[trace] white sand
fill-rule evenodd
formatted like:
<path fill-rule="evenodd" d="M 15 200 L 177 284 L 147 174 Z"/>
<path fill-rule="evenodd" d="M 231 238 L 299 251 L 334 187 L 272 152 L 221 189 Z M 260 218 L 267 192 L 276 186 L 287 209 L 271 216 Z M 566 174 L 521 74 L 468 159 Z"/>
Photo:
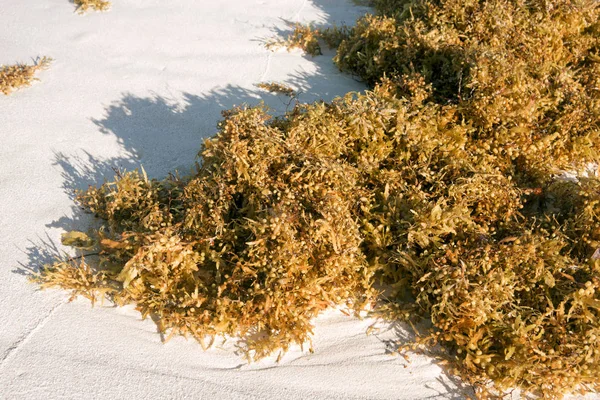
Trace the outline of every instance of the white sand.
<path fill-rule="evenodd" d="M 49 70 L 38 75 L 41 81 L 8 97 L 0 96 L 0 389 L 0 399 L 90 398 L 117 399 L 173 398 L 222 399 L 387 399 L 464 398 L 463 394 L 430 358 L 415 355 L 409 365 L 403 358 L 386 354 L 388 341 L 407 335 L 406 327 L 388 328 L 368 337 L 364 332 L 373 321 L 353 319 L 332 311 L 316 320 L 313 355 L 295 348 L 277 365 L 272 358 L 248 366 L 230 343 L 204 352 L 195 341 L 177 338 L 163 345 L 152 321 L 143 321 L 133 308 L 91 307 L 85 299 L 67 303 L 68 296 L 59 290 L 40 291 L 28 282 L 21 271 L 51 260 L 51 252 L 61 250 L 60 233 L 73 228 L 85 229 L 93 220 L 73 207 L 71 190 L 112 176 L 112 166 L 133 168 L 142 163 L 150 176 L 161 177 L 173 169 L 189 170 L 203 137 L 213 135 L 221 110 L 243 102 L 256 103 L 261 98 L 281 113 L 285 99 L 256 89 L 253 85 L 261 81 L 282 81 L 302 90 L 301 100 L 330 99 L 351 90 L 363 90 L 363 85 L 337 71 L 328 55 L 312 59 L 297 52 L 268 52 L 259 41 L 287 28 L 282 20 L 351 23 L 366 10 L 346 0 L 115 0 L 111 12 L 77 16 L 68 0 L 0 0 L 0 65 L 46 55 L 56 60 Z"/>

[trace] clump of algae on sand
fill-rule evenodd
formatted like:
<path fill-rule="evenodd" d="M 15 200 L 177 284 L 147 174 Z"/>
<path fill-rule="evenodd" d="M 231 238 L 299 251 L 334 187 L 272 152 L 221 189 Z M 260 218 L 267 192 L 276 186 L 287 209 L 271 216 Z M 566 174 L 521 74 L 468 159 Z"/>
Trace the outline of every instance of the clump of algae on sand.
<path fill-rule="evenodd" d="M 98 11 L 107 11 L 111 6 L 111 2 L 104 0 L 74 0 L 73 2 L 77 7 L 76 11 L 81 14 L 83 14 L 91 10 Z"/>
<path fill-rule="evenodd" d="M 99 252 L 98 264 L 62 260 L 46 268 L 37 279 L 44 286 L 59 286 L 95 300 L 108 295 L 119 304 L 134 303 L 144 316 L 153 315 L 163 331 L 194 336 L 204 345 L 220 334 L 240 337 L 250 359 L 256 359 L 310 340 L 312 318 L 329 306 L 344 305 L 358 312 L 366 308 L 387 319 L 430 318 L 433 331 L 419 343 L 442 345 L 452 371 L 477 388 L 477 396 L 484 398 L 513 388 L 555 399 L 566 393 L 595 391 L 600 384 L 600 182 L 598 175 L 600 140 L 600 106 L 599 3 L 589 0 L 435 0 L 375 0 L 376 14 L 363 16 L 352 29 L 318 30 L 317 38 L 337 46 L 336 64 L 343 70 L 361 77 L 373 88 L 363 93 L 351 93 L 330 103 L 300 104 L 282 117 L 273 118 L 262 106 L 225 111 L 217 136 L 205 142 L 199 156 L 201 166 L 193 176 L 152 180 L 137 171 L 119 174 L 114 181 L 78 194 L 78 203 L 105 221 L 104 227 L 88 236 L 71 232 L 65 242 Z M 567 170 L 577 179 L 561 178 Z"/>
<path fill-rule="evenodd" d="M 294 98 L 297 94 L 295 90 L 291 87 L 285 84 L 277 82 L 261 82 L 254 85 L 261 89 L 265 90 L 269 92 Z"/>
<path fill-rule="evenodd" d="M 21 64 L 21 63 L 13 65 L 0 66 L 0 92 L 7 95 L 20 88 L 30 86 L 33 81 L 38 80 L 35 77 L 35 73 L 48 67 L 52 61 L 52 59 L 48 57 L 43 57 L 35 61 L 34 65 Z"/>

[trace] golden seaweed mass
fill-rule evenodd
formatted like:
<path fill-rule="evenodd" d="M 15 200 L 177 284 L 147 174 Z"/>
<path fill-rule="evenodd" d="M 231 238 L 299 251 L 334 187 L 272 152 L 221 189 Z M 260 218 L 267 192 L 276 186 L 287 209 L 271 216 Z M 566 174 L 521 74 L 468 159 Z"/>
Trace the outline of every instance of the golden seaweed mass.
<path fill-rule="evenodd" d="M 38 80 L 34 76 L 37 71 L 47 68 L 52 61 L 52 59 L 48 57 L 42 57 L 35 61 L 34 65 L 20 64 L 5 66 L 0 66 L 0 92 L 7 96 L 15 90 L 23 87 L 30 86 L 33 81 Z"/>
<path fill-rule="evenodd" d="M 363 93 L 352 93 L 328 103 L 300 104 L 282 117 L 273 118 L 261 107 L 226 110 L 216 136 L 203 144 L 197 174 L 155 181 L 136 171 L 119 174 L 113 181 L 78 194 L 78 203 L 105 221 L 104 227 L 88 235 L 73 233 L 65 237 L 67 243 L 99 253 L 98 264 L 63 260 L 45 269 L 37 279 L 44 286 L 58 286 L 97 301 L 107 295 L 119 304 L 134 303 L 144 316 L 153 315 L 163 332 L 195 336 L 204 346 L 218 334 L 240 337 L 249 357 L 256 359 L 310 340 L 312 318 L 328 306 L 345 305 L 357 311 L 370 307 L 376 315 L 392 320 L 404 318 L 431 320 L 434 328 L 420 343 L 442 346 L 451 371 L 475 387 L 481 399 L 515 388 L 549 398 L 561 398 L 564 394 L 596 391 L 600 386 L 600 152 L 600 3 L 593 0 L 374 0 L 376 14 L 363 16 L 352 29 L 318 29 L 318 38 L 337 47 L 335 62 L 343 70 L 363 78 L 373 88 Z M 565 170 L 578 179 L 564 179 Z"/>
<path fill-rule="evenodd" d="M 105 11 L 109 9 L 111 5 L 111 1 L 101 0 L 73 0 L 74 3 L 77 7 L 76 11 L 81 14 L 83 14 L 90 10 L 99 11 Z"/>

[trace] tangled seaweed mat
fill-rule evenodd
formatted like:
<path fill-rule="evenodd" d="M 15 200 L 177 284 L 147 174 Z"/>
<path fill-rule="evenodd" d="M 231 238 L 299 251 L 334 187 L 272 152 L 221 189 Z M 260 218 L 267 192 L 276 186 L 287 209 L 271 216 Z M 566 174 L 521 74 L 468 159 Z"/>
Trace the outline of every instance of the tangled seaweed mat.
<path fill-rule="evenodd" d="M 376 0 L 377 15 L 363 16 L 354 28 L 315 29 L 307 41 L 294 34 L 303 44 L 322 39 L 338 47 L 335 61 L 341 69 L 359 76 L 375 87 L 361 94 L 353 93 L 329 103 L 301 104 L 282 117 L 272 118 L 263 107 L 226 110 L 217 135 L 203 144 L 196 174 L 188 177 L 172 176 L 162 181 L 148 179 L 143 172 L 120 173 L 114 181 L 78 194 L 78 203 L 105 221 L 104 227 L 90 234 L 66 233 L 64 243 L 98 253 L 98 264 L 66 259 L 46 268 L 37 279 L 43 287 L 58 286 L 96 301 L 107 295 L 119 304 L 134 303 L 144 316 L 153 315 L 162 331 L 193 336 L 205 347 L 217 334 L 240 337 L 249 358 L 256 359 L 310 340 L 312 318 L 329 306 L 344 305 L 356 311 L 370 307 L 375 314 L 388 319 L 427 318 L 434 324 L 430 334 L 418 341 L 420 345 L 441 344 L 452 371 L 477 388 L 478 397 L 488 397 L 513 388 L 555 399 L 566 393 L 596 391 L 600 385 L 600 180 L 596 170 L 600 159 L 600 108 L 599 3 L 591 0 L 435 0 Z M 564 171 L 570 171 L 575 179 L 564 179 Z"/>

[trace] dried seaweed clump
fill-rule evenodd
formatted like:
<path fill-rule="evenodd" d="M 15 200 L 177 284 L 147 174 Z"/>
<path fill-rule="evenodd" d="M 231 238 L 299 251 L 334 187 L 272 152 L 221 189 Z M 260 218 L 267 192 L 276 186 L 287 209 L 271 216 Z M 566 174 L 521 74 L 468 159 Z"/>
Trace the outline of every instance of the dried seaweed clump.
<path fill-rule="evenodd" d="M 202 342 L 222 333 L 241 337 L 250 357 L 258 358 L 309 339 L 312 317 L 328 306 L 344 304 L 357 311 L 368 306 L 384 318 L 428 318 L 434 329 L 418 343 L 442 345 L 452 370 L 476 387 L 480 398 L 516 388 L 550 398 L 560 398 L 564 393 L 596 391 L 600 388 L 600 112 L 599 2 L 588 0 L 489 0 L 485 2 L 462 0 L 376 0 L 378 14 L 365 16 L 345 32 L 338 30 L 336 63 L 343 69 L 360 76 L 374 87 L 362 94 L 351 93 L 332 102 L 301 105 L 273 120 L 262 107 L 228 110 L 215 138 L 205 142 L 197 174 L 155 182 L 136 172 L 121 174 L 115 181 L 79 194 L 79 203 L 106 221 L 104 228 L 90 235 L 99 257 L 98 267 L 62 262 L 48 268 L 38 278 L 44 285 L 59 286 L 95 299 L 107 294 L 120 303 L 134 303 L 144 316 L 152 314 L 164 331 L 192 335 Z M 68 242 L 89 247 L 87 237 L 75 234 Z"/>
<path fill-rule="evenodd" d="M 73 2 L 77 7 L 76 11 L 82 15 L 90 10 L 99 11 L 105 11 L 109 9 L 111 5 L 111 1 L 101 0 L 74 0 Z"/>
<path fill-rule="evenodd" d="M 268 91 L 272 93 L 284 95 L 290 97 L 296 97 L 296 91 L 289 86 L 281 83 L 275 82 L 262 82 L 255 85 L 257 87 Z"/>
<path fill-rule="evenodd" d="M 318 40 L 320 35 L 318 30 L 309 25 L 305 25 L 297 23 L 291 25 L 293 29 L 286 39 L 274 39 L 267 42 L 265 47 L 272 49 L 283 47 L 287 48 L 289 50 L 296 48 L 302 49 L 307 53 L 313 56 L 321 55 L 322 53 L 321 47 Z"/>
<path fill-rule="evenodd" d="M 302 50 L 312 56 L 322 55 L 322 49 L 321 42 L 323 42 L 330 48 L 337 48 L 343 40 L 347 38 L 350 30 L 347 26 L 316 27 L 313 25 L 306 25 L 298 23 L 293 24 L 287 24 L 292 28 L 292 32 L 284 39 L 275 38 L 266 42 L 266 48 L 273 49 L 283 47 L 289 50 L 297 48 Z"/>
<path fill-rule="evenodd" d="M 336 161 L 336 149 L 320 145 L 325 140 L 336 143 L 336 139 L 310 125 L 326 111 L 322 105 L 309 114 L 302 113 L 275 125 L 267 124 L 268 116 L 262 108 L 238 109 L 228 112 L 217 136 L 205 143 L 202 153 L 202 167 L 196 175 L 184 180 L 174 178 L 161 182 L 149 180 L 137 172 L 124 173 L 115 181 L 79 194 L 79 203 L 108 222 L 105 230 L 95 235 L 100 254 L 100 271 L 82 270 L 80 266 L 62 262 L 47 268 L 41 278 L 43 284 L 71 288 L 76 294 L 84 292 L 92 299 L 107 292 L 119 304 L 134 303 L 144 316 L 151 315 L 158 320 L 162 330 L 175 334 L 191 335 L 205 345 L 217 335 L 242 336 L 249 357 L 259 358 L 278 350 L 285 350 L 292 344 L 303 344 L 310 339 L 311 321 L 319 312 L 332 305 L 345 305 L 358 311 L 373 301 L 375 293 L 371 288 L 373 270 L 360 252 L 361 237 L 355 216 L 363 191 L 357 188 L 358 173 L 353 165 Z M 279 124 L 297 124 L 284 130 Z"/>
<path fill-rule="evenodd" d="M 15 90 L 23 87 L 30 86 L 33 81 L 38 80 L 34 76 L 37 71 L 47 68 L 53 60 L 48 57 L 43 57 L 38 59 L 37 59 L 33 65 L 20 64 L 5 66 L 0 66 L 0 90 L 4 95 L 8 95 Z"/>

